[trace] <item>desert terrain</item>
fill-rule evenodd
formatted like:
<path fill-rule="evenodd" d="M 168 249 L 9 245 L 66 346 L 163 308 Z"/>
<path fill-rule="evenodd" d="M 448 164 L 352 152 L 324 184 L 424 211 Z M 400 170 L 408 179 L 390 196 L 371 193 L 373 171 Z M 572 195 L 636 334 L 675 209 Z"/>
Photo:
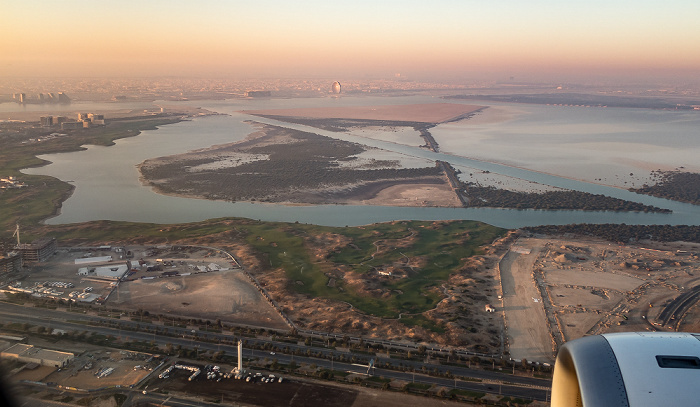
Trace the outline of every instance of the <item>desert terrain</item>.
<path fill-rule="evenodd" d="M 228 270 L 201 274 L 148 280 L 140 279 L 121 284 L 119 290 L 110 300 L 110 306 L 133 311 L 141 309 L 167 317 L 219 319 L 223 322 L 280 329 L 286 329 L 287 326 L 277 313 L 262 297 L 256 288 L 245 278 L 240 270 Z"/>
<path fill-rule="evenodd" d="M 674 308 L 674 300 L 684 293 L 691 297 L 700 279 L 700 245 L 676 243 L 638 243 L 627 245 L 614 244 L 600 239 L 539 236 L 522 236 L 499 262 L 503 292 L 502 310 L 506 321 L 508 342 L 512 358 L 546 362 L 553 361 L 557 349 L 563 342 L 592 334 L 632 331 L 692 331 L 697 329 L 698 305 L 691 301 L 687 307 Z"/>
<path fill-rule="evenodd" d="M 498 314 L 483 311 L 486 304 L 495 304 L 498 294 L 497 259 L 512 241 L 512 234 L 507 234 L 494 240 L 480 249 L 480 255 L 464 258 L 458 255 L 459 246 L 465 246 L 479 234 L 476 230 L 468 233 L 475 235 L 461 242 L 458 230 L 439 222 L 411 222 L 402 238 L 391 238 L 388 233 L 376 231 L 365 240 L 351 234 L 329 233 L 304 236 L 304 244 L 308 253 L 312 255 L 311 263 L 296 263 L 290 267 L 297 271 L 302 264 L 307 271 L 296 275 L 281 268 L 268 269 L 264 263 L 251 264 L 250 271 L 270 292 L 287 315 L 301 328 L 314 331 L 341 332 L 345 334 L 398 341 L 415 341 L 460 346 L 475 352 L 493 354 L 500 353 L 502 329 Z M 444 244 L 431 234 L 437 231 L 458 241 Z M 337 256 L 352 255 L 363 260 L 359 263 L 339 261 Z M 314 265 L 320 269 L 314 280 L 301 281 L 307 274 L 312 275 Z M 433 253 L 432 244 L 440 247 L 441 253 L 424 254 L 425 250 Z M 306 289 L 307 284 L 326 285 L 322 288 Z M 401 231 L 402 221 L 391 226 Z M 447 255 L 459 258 L 450 264 Z M 309 290 L 314 290 L 315 295 L 304 294 Z"/>

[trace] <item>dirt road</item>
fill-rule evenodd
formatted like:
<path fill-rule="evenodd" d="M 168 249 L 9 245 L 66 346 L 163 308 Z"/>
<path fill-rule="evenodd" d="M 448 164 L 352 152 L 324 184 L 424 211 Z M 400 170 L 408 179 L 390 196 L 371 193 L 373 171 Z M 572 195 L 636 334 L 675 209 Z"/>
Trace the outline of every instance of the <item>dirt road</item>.
<path fill-rule="evenodd" d="M 516 360 L 524 358 L 530 361 L 549 362 L 553 361 L 552 341 L 546 322 L 546 317 L 541 298 L 532 278 L 532 269 L 543 245 L 541 241 L 521 238 L 516 245 L 523 241 L 523 246 L 531 248 L 530 254 L 522 254 L 511 251 L 504 256 L 499 265 L 501 272 L 503 295 L 503 301 L 509 346 L 511 357 Z"/>

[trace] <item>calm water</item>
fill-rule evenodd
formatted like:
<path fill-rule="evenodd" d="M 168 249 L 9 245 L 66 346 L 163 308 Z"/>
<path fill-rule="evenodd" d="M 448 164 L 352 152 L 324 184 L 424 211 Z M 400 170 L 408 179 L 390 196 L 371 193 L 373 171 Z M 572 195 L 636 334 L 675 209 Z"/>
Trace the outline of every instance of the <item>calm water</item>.
<path fill-rule="evenodd" d="M 443 151 L 569 177 L 591 182 L 596 181 L 621 187 L 640 186 L 646 181 L 651 170 L 661 169 L 668 170 L 683 166 L 689 171 L 700 172 L 700 162 L 697 158 L 700 151 L 700 112 L 681 112 L 618 108 L 591 108 L 556 106 L 539 106 L 525 105 L 514 107 L 522 112 L 510 120 L 492 124 L 473 124 L 468 121 L 441 125 L 433 132 Z M 470 137 L 464 137 L 465 131 Z"/>
<path fill-rule="evenodd" d="M 697 131 L 700 118 L 699 114 L 627 109 L 592 109 L 549 106 L 516 106 L 519 112 L 508 121 L 488 124 L 473 124 L 467 121 L 442 125 L 432 130 L 443 151 L 439 155 L 417 147 L 414 139 L 401 144 L 379 131 L 366 137 L 328 132 L 302 126 L 254 118 L 257 120 L 318 133 L 381 148 L 411 157 L 445 160 L 466 171 L 487 171 L 544 184 L 602 194 L 672 209 L 674 213 L 669 215 L 634 213 L 445 208 L 417 208 L 327 205 L 319 206 L 288 206 L 265 204 L 219 202 L 157 195 L 139 182 L 136 165 L 148 158 L 179 153 L 244 139 L 253 129 L 243 121 L 252 117 L 236 112 L 245 109 L 330 106 L 358 106 L 375 104 L 440 103 L 442 99 L 422 97 L 344 97 L 336 99 L 276 99 L 197 102 L 197 106 L 231 115 L 204 117 L 143 132 L 140 136 L 116 141 L 116 146 L 104 147 L 89 146 L 86 151 L 43 156 L 53 163 L 45 167 L 25 170 L 26 173 L 51 175 L 74 184 L 77 190 L 63 205 L 62 213 L 47 223 L 56 224 L 102 219 L 164 223 L 198 221 L 210 218 L 235 216 L 262 220 L 310 223 L 335 226 L 356 225 L 399 219 L 437 220 L 442 219 L 473 219 L 508 228 L 531 225 L 581 223 L 700 224 L 700 207 L 634 194 L 622 189 L 581 181 L 599 177 L 613 179 L 622 184 L 621 175 L 646 172 L 655 165 L 686 166 L 695 165 L 700 142 Z M 637 174 L 628 181 L 639 182 Z"/>

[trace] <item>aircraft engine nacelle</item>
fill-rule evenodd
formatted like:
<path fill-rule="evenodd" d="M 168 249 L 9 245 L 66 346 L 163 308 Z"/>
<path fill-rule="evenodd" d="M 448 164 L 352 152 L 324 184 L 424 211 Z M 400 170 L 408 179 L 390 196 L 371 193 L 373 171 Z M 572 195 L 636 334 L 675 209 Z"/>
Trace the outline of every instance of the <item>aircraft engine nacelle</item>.
<path fill-rule="evenodd" d="M 554 370 L 551 403 L 551 407 L 620 407 L 683 406 L 700 405 L 700 334 L 682 333 L 638 332 L 634 333 L 616 333 L 584 337 L 567 343 L 559 350 Z"/>

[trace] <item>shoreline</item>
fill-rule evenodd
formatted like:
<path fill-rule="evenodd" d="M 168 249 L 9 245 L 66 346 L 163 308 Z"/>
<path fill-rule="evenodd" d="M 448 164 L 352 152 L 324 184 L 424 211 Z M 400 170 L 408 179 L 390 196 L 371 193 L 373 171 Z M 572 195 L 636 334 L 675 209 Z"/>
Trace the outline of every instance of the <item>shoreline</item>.
<path fill-rule="evenodd" d="M 160 115 L 153 117 L 134 116 L 134 117 L 114 119 L 115 126 L 110 128 L 110 123 L 105 126 L 109 131 L 109 137 L 103 137 L 104 130 L 101 126 L 91 129 L 82 130 L 80 134 L 79 143 L 66 138 L 67 141 L 54 150 L 42 151 L 42 147 L 31 145 L 27 147 L 21 146 L 19 150 L 19 155 L 30 157 L 37 161 L 20 167 L 11 169 L 27 177 L 49 177 L 55 185 L 51 190 L 49 196 L 41 199 L 51 204 L 49 209 L 36 214 L 36 220 L 31 226 L 41 228 L 47 226 L 49 220 L 59 217 L 63 212 L 63 206 L 67 200 L 73 196 L 76 190 L 76 185 L 69 180 L 64 180 L 48 174 L 39 172 L 32 173 L 32 171 L 49 165 L 53 162 L 41 157 L 47 155 L 78 152 L 87 149 L 87 145 L 108 147 L 115 145 L 115 141 L 138 136 L 146 129 L 157 129 L 164 125 L 179 123 L 189 118 L 202 116 L 202 109 L 195 109 L 195 114 L 172 112 L 166 115 Z M 143 123 L 130 128 L 121 124 L 128 121 L 137 121 Z M 30 190 L 30 201 L 42 193 Z M 207 113 L 213 115 L 218 113 L 206 111 Z"/>
<path fill-rule="evenodd" d="M 393 160 L 361 159 L 367 148 L 356 143 L 344 142 L 315 134 L 259 123 L 253 123 L 253 131 L 242 140 L 169 156 L 149 159 L 137 165 L 141 185 L 150 187 L 153 192 L 163 195 L 228 202 L 258 202 L 288 205 L 318 205 L 331 204 L 424 207 L 457 207 L 461 206 L 453 190 L 435 166 L 408 168 Z M 323 171 L 324 175 L 299 184 L 280 184 L 288 175 L 299 171 L 312 177 L 315 171 Z M 289 158 L 285 155 L 290 149 L 304 155 Z M 343 164 L 348 160 L 360 164 L 355 167 L 348 167 Z M 307 167 L 306 154 L 310 159 L 319 163 Z"/>
<path fill-rule="evenodd" d="M 60 216 L 62 212 L 63 203 L 67 201 L 74 193 L 76 189 L 75 185 L 71 184 L 67 181 L 58 180 L 59 182 L 63 182 L 69 184 L 71 188 L 66 192 L 62 194 L 57 198 L 57 202 L 54 202 L 54 209 L 53 213 L 46 217 L 41 219 L 38 225 L 44 226 L 48 226 L 47 221 L 53 218 Z"/>
<path fill-rule="evenodd" d="M 208 200 L 221 202 L 267 204 L 272 205 L 297 206 L 340 205 L 359 206 L 411 207 L 462 208 L 459 204 L 451 204 L 447 202 L 443 204 L 420 204 L 410 205 L 392 204 L 388 201 L 410 198 L 400 198 L 378 197 L 388 189 L 395 189 L 405 193 L 415 193 L 414 201 L 425 195 L 418 193 L 422 191 L 428 192 L 432 195 L 441 184 L 426 182 L 425 181 L 415 183 L 413 181 L 405 182 L 401 180 L 394 180 L 378 181 L 392 184 L 379 189 L 371 197 L 366 190 L 353 195 L 350 191 L 358 189 L 366 189 L 373 190 L 377 187 L 371 184 L 346 186 L 339 191 L 341 195 L 347 193 L 350 197 L 332 202 L 304 202 L 285 200 L 278 201 L 249 199 L 233 201 L 222 199 L 212 199 L 201 195 L 163 190 L 159 185 L 154 185 L 140 176 L 139 179 L 143 185 L 148 187 L 155 193 L 161 195 L 182 198 Z M 449 189 L 448 193 L 458 202 L 453 191 Z M 329 190 L 317 190 L 319 194 Z"/>

